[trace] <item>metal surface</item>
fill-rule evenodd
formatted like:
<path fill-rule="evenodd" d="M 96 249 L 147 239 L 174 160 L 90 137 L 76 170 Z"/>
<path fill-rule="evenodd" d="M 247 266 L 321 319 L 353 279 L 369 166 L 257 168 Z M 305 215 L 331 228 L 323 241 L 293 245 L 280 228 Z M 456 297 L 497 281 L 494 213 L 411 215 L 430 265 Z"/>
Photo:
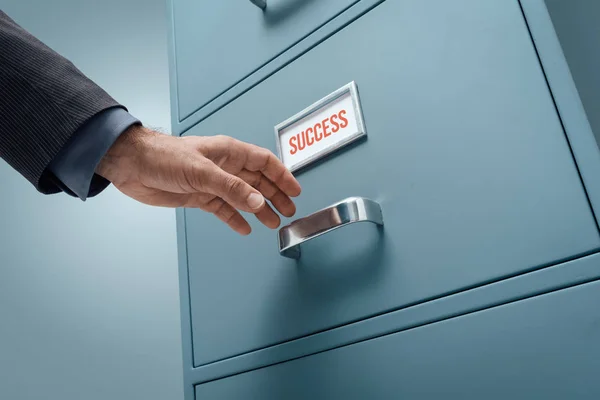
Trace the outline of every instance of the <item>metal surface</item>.
<path fill-rule="evenodd" d="M 298 164 L 290 168 L 290 172 L 295 172 L 332 153 L 337 151 L 341 148 L 367 135 L 356 82 L 352 81 L 334 92 L 314 103 L 310 106 L 295 115 L 275 126 L 275 136 L 279 158 L 282 159 L 282 150 L 280 138 L 280 131 L 294 124 L 298 121 L 303 119 L 314 112 L 324 107 L 348 93 L 351 95 L 354 111 L 357 117 L 357 132 L 343 141 L 338 143 L 334 146 L 317 153 Z"/>
<path fill-rule="evenodd" d="M 169 0 L 168 12 L 171 74 L 172 84 L 171 108 L 173 134 L 180 135 L 263 81 L 273 74 L 382 2 L 384 0 L 329 0 L 325 1 L 283 0 L 277 3 L 270 2 L 264 13 L 247 4 L 243 7 L 236 6 L 238 0 L 216 1 L 210 2 L 194 0 Z M 221 54 L 211 60 L 205 54 Z M 198 65 L 202 65 L 203 73 L 198 73 Z"/>
<path fill-rule="evenodd" d="M 600 104 L 600 89 L 597 94 L 593 90 L 594 86 L 600 85 L 593 65 L 600 65 L 600 51 L 597 58 L 585 48 L 597 45 L 597 40 L 588 32 L 598 29 L 592 22 L 600 16 L 600 8 L 596 2 L 586 2 L 571 8 L 555 0 L 534 0 L 521 2 L 522 8 L 551 90 L 563 125 L 594 213 L 598 226 L 600 226 L 600 153 L 597 146 L 600 141 L 600 113 L 586 113 L 586 109 L 597 109 Z M 577 19 L 578 29 L 569 29 L 569 21 L 574 21 L 575 15 L 582 15 Z M 592 128 L 595 119 L 597 128 Z M 557 33 L 562 37 L 560 42 Z"/>
<path fill-rule="evenodd" d="M 253 4 L 264 10 L 266 9 L 267 5 L 267 1 L 265 0 L 250 0 Z"/>
<path fill-rule="evenodd" d="M 208 382 L 263 367 L 279 364 L 285 361 L 313 355 L 338 347 L 349 345 L 397 331 L 422 327 L 460 315 L 484 310 L 520 299 L 530 298 L 536 295 L 574 286 L 594 280 L 600 279 L 600 252 L 592 255 L 499 282 L 493 283 L 454 294 L 447 297 L 442 301 L 429 301 L 414 307 L 409 307 L 314 334 L 295 341 L 289 341 L 282 344 L 246 354 L 194 369 L 190 374 L 191 380 L 200 383 Z"/>
<path fill-rule="evenodd" d="M 231 375 L 359 341 L 396 329 L 395 323 L 365 333 L 365 318 L 387 315 L 392 310 L 413 310 L 420 319 L 423 303 L 453 293 L 547 267 L 599 248 L 600 240 L 568 143 L 582 132 L 576 128 L 567 142 L 518 3 L 466 0 L 425 2 L 388 0 L 304 54 L 186 132 L 185 136 L 208 136 L 221 132 L 276 152 L 272 127 L 329 93 L 353 80 L 358 84 L 369 139 L 305 170 L 300 178 L 304 194 L 297 200 L 298 214 L 282 226 L 355 194 L 379 201 L 385 213 L 385 232 L 369 224 L 356 224 L 303 245 L 300 261 L 279 255 L 276 231 L 262 228 L 254 218 L 249 221 L 256 228 L 250 237 L 239 236 L 214 216 L 197 209 L 184 208 L 180 231 L 182 318 L 184 322 L 186 385 Z M 263 18 L 262 13 L 246 3 L 245 7 L 227 7 L 222 16 L 241 9 L 240 18 Z M 225 5 L 194 0 L 175 0 L 193 9 L 178 7 L 180 13 L 192 14 L 197 4 Z M 199 22 L 195 28 L 181 27 L 182 35 L 201 37 Z M 448 316 L 468 312 L 447 304 Z M 310 2 L 309 11 L 321 4 L 338 4 L 336 0 Z M 183 87 L 192 84 L 190 77 L 178 76 Z M 214 47 L 228 48 L 220 34 Z M 503 286 L 497 292 L 500 299 L 510 295 Z M 334 329 L 347 326 L 348 337 Z M 221 24 L 229 27 L 238 25 L 238 19 Z"/>
<path fill-rule="evenodd" d="M 600 367 L 600 346 L 598 342 L 598 328 L 597 305 L 600 300 L 600 280 L 482 311 L 395 333 L 332 350 L 216 380 L 195 387 L 196 399 L 326 400 L 333 399 L 393 399 L 416 398 L 423 400 L 446 398 L 471 400 L 484 398 L 489 400 L 516 399 L 600 399 L 600 382 L 597 378 Z"/>
<path fill-rule="evenodd" d="M 381 208 L 379 204 L 372 200 L 360 197 L 351 197 L 312 214 L 308 216 L 297 220 L 279 230 L 279 244 L 280 254 L 285 257 L 299 259 L 301 254 L 300 245 L 305 242 L 315 238 L 336 229 L 352 223 L 361 222 L 370 222 L 382 226 L 383 220 Z"/>

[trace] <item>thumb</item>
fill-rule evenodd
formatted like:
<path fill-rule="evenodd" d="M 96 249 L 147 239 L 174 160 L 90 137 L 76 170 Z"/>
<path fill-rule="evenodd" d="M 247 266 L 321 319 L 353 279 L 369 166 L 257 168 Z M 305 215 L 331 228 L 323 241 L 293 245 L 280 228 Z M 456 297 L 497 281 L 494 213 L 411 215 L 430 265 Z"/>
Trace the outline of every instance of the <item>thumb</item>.
<path fill-rule="evenodd" d="M 209 179 L 204 186 L 205 190 L 211 194 L 218 196 L 237 209 L 252 213 L 256 213 L 262 209 L 265 204 L 265 200 L 262 194 L 239 177 L 228 173 L 217 166 L 214 163 L 207 175 Z"/>

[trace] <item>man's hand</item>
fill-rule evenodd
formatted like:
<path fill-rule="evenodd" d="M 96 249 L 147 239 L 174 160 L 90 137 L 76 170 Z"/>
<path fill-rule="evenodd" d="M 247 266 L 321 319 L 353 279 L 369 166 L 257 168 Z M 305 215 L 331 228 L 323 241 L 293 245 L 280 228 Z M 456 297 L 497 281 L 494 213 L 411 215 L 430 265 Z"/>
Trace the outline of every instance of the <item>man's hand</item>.
<path fill-rule="evenodd" d="M 146 204 L 157 206 L 198 208 L 214 214 L 238 233 L 246 235 L 251 232 L 250 226 L 238 210 L 253 213 L 267 227 L 274 229 L 280 225 L 280 218 L 266 202 L 265 198 L 283 215 L 289 217 L 294 215 L 296 208 L 291 198 L 299 195 L 301 191 L 299 183 L 278 159 L 269 150 L 224 136 L 204 137 L 175 137 L 155 132 L 135 125 L 122 134 L 102 160 L 96 171 L 127 196 Z"/>

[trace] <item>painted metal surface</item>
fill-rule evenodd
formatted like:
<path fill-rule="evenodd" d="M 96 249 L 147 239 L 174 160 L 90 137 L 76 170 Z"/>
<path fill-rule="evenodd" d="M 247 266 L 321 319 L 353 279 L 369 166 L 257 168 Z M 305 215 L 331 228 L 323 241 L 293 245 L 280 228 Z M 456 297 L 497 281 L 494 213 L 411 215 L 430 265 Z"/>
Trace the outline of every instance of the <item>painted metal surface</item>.
<path fill-rule="evenodd" d="M 381 315 L 272 347 L 260 350 L 197 368 L 186 367 L 186 381 L 191 384 L 210 381 L 240 373 L 319 353 L 384 335 L 415 328 L 457 316 L 483 310 L 576 285 L 600 279 L 600 254 L 595 254 L 539 270 L 435 299 L 416 305 Z M 188 331 L 185 343 L 186 353 L 191 351 L 191 335 Z"/>
<path fill-rule="evenodd" d="M 179 120 L 183 120 L 230 89 L 235 84 L 283 53 L 292 46 L 353 5 L 359 0 L 292 0 L 274 1 L 262 10 L 249 1 L 223 0 L 209 2 L 192 0 L 172 0 L 176 64 Z"/>
<path fill-rule="evenodd" d="M 305 194 L 298 199 L 298 215 L 306 215 L 344 198 L 358 195 L 377 201 L 385 211 L 385 234 L 370 225 L 352 225 L 306 244 L 303 258 L 298 262 L 280 257 L 277 247 L 277 233 L 255 225 L 251 237 L 240 237 L 211 215 L 198 210 L 185 210 L 189 281 L 195 367 L 255 351 L 477 285 L 541 268 L 597 249 L 600 244 L 597 228 L 520 8 L 517 2 L 486 2 L 462 0 L 461 4 L 433 1 L 387 1 L 187 132 L 191 135 L 225 134 L 275 150 L 272 126 L 352 80 L 359 84 L 364 115 L 370 138 L 305 169 L 299 176 Z"/>
<path fill-rule="evenodd" d="M 600 367 L 600 323 L 596 305 L 600 303 L 600 280 L 491 309 L 462 316 L 308 357 L 197 386 L 196 399 L 261 399 L 389 399 L 408 398 L 431 399 L 447 398 L 456 399 L 596 399 L 600 397 L 600 381 L 596 378 Z"/>
<path fill-rule="evenodd" d="M 528 23 L 531 34 L 533 40 L 554 98 L 555 103 L 567 136 L 597 222 L 600 224 L 600 154 L 597 141 L 589 121 L 577 87 L 575 83 L 552 21 L 544 0 L 522 0 L 521 4 Z M 600 104 L 600 95 L 592 96 L 589 88 L 598 87 L 597 75 L 585 75 L 583 67 L 577 68 L 580 86 L 586 86 L 588 107 L 593 112 L 595 104 Z M 597 15 L 600 20 L 600 6 L 595 2 L 577 1 L 572 4 L 579 8 L 584 7 L 586 12 L 591 15 Z M 576 37 L 586 31 L 595 31 L 598 26 L 591 26 L 593 20 L 588 15 L 586 23 L 570 34 Z M 578 58 L 575 63 L 583 61 L 583 54 L 579 54 L 580 50 L 573 49 L 570 41 L 566 41 L 564 45 L 569 46 L 572 56 Z M 555 8 L 555 19 L 560 17 L 556 14 L 561 11 L 559 2 L 553 0 L 548 2 Z M 593 65 L 597 58 L 595 54 L 590 54 L 588 61 Z M 600 130 L 600 119 L 597 112 L 592 115 L 597 121 Z M 589 37 L 591 43 L 599 43 L 600 39 Z M 563 27 L 564 35 L 569 34 Z M 561 27 L 561 20 L 556 23 Z"/>
<path fill-rule="evenodd" d="M 177 72 L 178 64 L 182 64 L 176 54 L 177 38 L 182 35 L 175 35 L 176 17 L 174 6 L 175 0 L 168 0 L 168 19 L 170 24 L 169 37 L 169 55 L 171 90 L 171 105 L 172 127 L 173 132 L 180 135 L 241 95 L 300 56 L 309 51 L 332 34 L 346 26 L 383 1 L 384 0 L 367 0 L 353 1 L 352 5 L 330 19 L 322 26 L 294 42 L 289 42 L 286 49 L 263 65 L 257 66 L 254 71 L 248 71 L 248 75 L 237 82 L 231 82 L 231 87 L 222 93 L 216 98 L 203 106 L 198 105 L 196 111 L 187 117 L 180 115 L 180 103 L 179 89 L 181 78 Z M 306 13 L 310 14 L 318 11 L 315 5 L 321 7 L 330 7 L 333 3 L 329 0 L 310 1 L 288 0 L 277 0 L 286 10 L 292 3 L 292 8 L 299 6 L 303 7 L 310 3 L 312 8 L 304 10 L 303 14 L 294 14 L 295 18 L 306 18 Z M 258 15 L 259 9 L 252 11 L 253 18 L 265 18 Z M 194 2 L 199 7 L 204 7 L 200 2 Z M 244 6 L 237 2 L 232 7 Z M 254 26 L 260 28 L 261 21 Z M 191 28 L 188 33 L 193 32 L 195 28 Z M 241 8 L 238 12 L 249 9 Z M 196 24 L 197 20 L 191 23 Z"/>

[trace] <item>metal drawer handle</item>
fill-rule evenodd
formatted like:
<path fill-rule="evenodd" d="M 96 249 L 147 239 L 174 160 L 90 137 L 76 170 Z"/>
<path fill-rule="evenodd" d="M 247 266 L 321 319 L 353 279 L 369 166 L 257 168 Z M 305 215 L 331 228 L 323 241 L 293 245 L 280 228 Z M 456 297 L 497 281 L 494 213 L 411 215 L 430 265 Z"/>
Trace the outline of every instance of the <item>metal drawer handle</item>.
<path fill-rule="evenodd" d="M 351 197 L 312 214 L 308 216 L 297 220 L 279 230 L 279 251 L 282 256 L 295 259 L 299 259 L 301 254 L 300 245 L 305 242 L 341 227 L 357 222 L 371 222 L 378 225 L 383 226 L 383 220 L 381 208 L 378 202 L 362 197 Z"/>
<path fill-rule="evenodd" d="M 267 6 L 267 0 L 250 0 L 253 4 L 257 6 L 263 10 L 265 10 Z"/>

